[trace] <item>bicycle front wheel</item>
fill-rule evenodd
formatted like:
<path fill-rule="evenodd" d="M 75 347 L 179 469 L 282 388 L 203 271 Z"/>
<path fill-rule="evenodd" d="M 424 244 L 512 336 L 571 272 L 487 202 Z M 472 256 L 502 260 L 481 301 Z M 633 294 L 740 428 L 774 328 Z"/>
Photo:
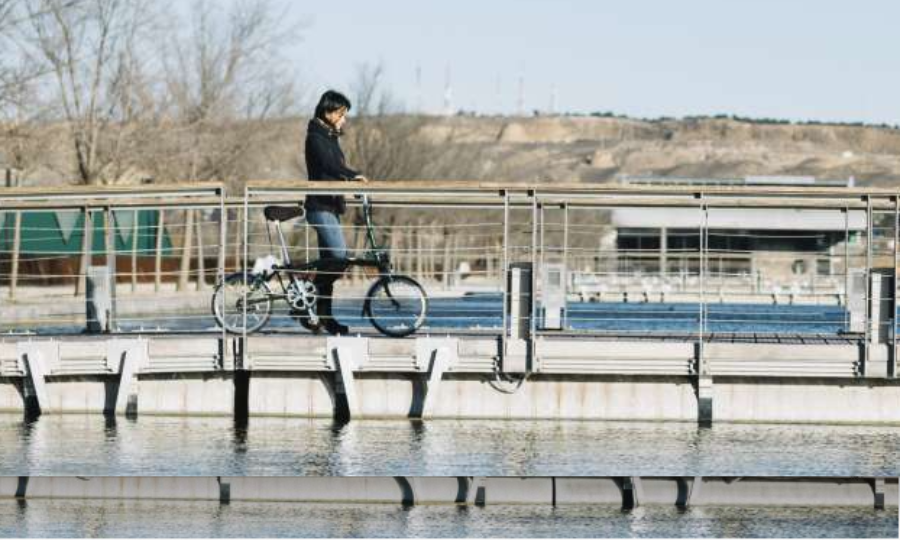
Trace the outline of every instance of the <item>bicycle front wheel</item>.
<path fill-rule="evenodd" d="M 216 287 L 212 300 L 212 311 L 217 324 L 231 333 L 238 334 L 245 332 L 252 333 L 258 330 L 268 322 L 273 308 L 270 288 L 266 282 L 248 274 L 245 280 L 244 274 L 239 272 L 227 276 L 224 281 Z"/>
<path fill-rule="evenodd" d="M 363 308 L 364 313 L 376 329 L 387 336 L 400 337 L 410 335 L 420 328 L 425 322 L 427 310 L 427 296 L 422 286 L 410 277 L 404 276 L 383 276 L 373 284 L 367 293 Z"/>

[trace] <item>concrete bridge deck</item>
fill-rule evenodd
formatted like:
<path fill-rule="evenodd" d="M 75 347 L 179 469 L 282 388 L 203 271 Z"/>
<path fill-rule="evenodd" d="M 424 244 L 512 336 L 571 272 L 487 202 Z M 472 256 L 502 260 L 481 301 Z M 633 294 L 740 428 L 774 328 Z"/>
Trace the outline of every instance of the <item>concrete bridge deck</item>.
<path fill-rule="evenodd" d="M 890 358 L 888 346 L 865 348 L 851 338 L 793 336 L 761 340 L 742 335 L 721 335 L 700 344 L 676 335 L 658 339 L 617 336 L 539 335 L 534 339 L 527 373 L 505 370 L 502 340 L 496 335 L 467 332 L 393 339 L 372 336 L 336 337 L 289 333 L 268 333 L 245 338 L 218 333 L 97 336 L 0 337 L 0 410 L 33 413 L 184 414 L 374 417 L 473 418 L 570 418 L 600 420 L 634 420 L 875 423 L 900 424 L 900 381 L 885 376 Z M 708 376 L 699 377 L 701 362 Z"/>
<path fill-rule="evenodd" d="M 273 253 L 260 212 L 268 204 L 294 204 L 308 194 L 376 195 L 381 209 L 441 211 L 448 221 L 397 225 L 392 250 L 407 273 L 430 273 L 419 254 L 442 254 L 428 258 L 435 283 L 450 286 L 458 262 L 485 264 L 481 277 L 494 279 L 503 323 L 499 330 L 418 334 L 411 339 L 389 340 L 367 333 L 340 339 L 278 331 L 241 338 L 214 333 L 175 334 L 0 335 L 0 410 L 35 413 L 184 414 L 458 418 L 475 417 L 673 420 L 706 423 L 714 421 L 900 423 L 900 381 L 895 361 L 897 314 L 896 270 L 900 259 L 900 195 L 892 189 L 662 187 L 401 182 L 361 184 L 250 181 L 241 197 L 227 197 L 223 185 L 166 186 L 0 191 L 0 212 L 12 214 L 12 253 L 21 252 L 22 212 L 63 212 L 54 219 L 73 228 L 79 219 L 83 230 L 79 272 L 54 276 L 84 285 L 92 274 L 107 293 L 88 300 L 78 287 L 66 300 L 85 298 L 91 312 L 108 316 L 88 318 L 99 330 L 116 328 L 116 284 L 152 276 L 157 292 L 166 278 L 180 290 L 208 285 L 204 278 L 251 266 L 255 258 Z M 827 260 L 830 270 L 840 261 L 847 318 L 834 323 L 853 334 L 760 333 L 739 316 L 729 322 L 746 333 L 715 333 L 713 310 L 699 309 L 691 333 L 654 332 L 649 320 L 639 332 L 543 332 L 540 327 L 567 308 L 564 278 L 568 255 L 590 254 L 589 272 L 601 276 L 620 253 L 598 243 L 606 225 L 600 213 L 616 208 L 655 213 L 668 207 L 690 215 L 691 242 L 679 249 L 691 262 L 701 307 L 717 301 L 723 290 L 714 283 L 733 272 L 709 263 L 724 250 L 710 248 L 710 230 L 730 230 L 735 217 L 752 215 L 760 222 L 807 219 L 800 230 L 813 231 L 823 215 L 844 234 L 844 249 L 806 253 Z M 133 215 L 131 234 L 140 228 L 137 211 L 160 211 L 149 229 L 156 246 L 146 251 L 135 242 L 115 251 L 126 215 Z M 451 242 L 461 209 L 493 215 L 489 222 L 468 223 L 469 246 Z M 140 277 L 138 253 L 154 256 L 154 271 Z M 14 297 L 18 267 L 10 267 L 8 297 Z M 178 270 L 166 274 L 163 257 L 178 257 Z M 576 248 L 569 237 L 577 232 L 593 240 Z M 569 210 L 583 219 L 580 229 L 569 227 Z M 167 229 L 182 239 L 167 249 Z M 783 325 L 805 323 L 802 312 Z M 94 255 L 105 258 L 105 268 L 94 267 Z M 130 255 L 130 272 L 117 268 Z M 444 229 L 439 244 L 429 235 Z M 151 305 L 153 300 L 134 297 L 133 302 Z M 94 235 L 106 240 L 93 247 Z"/>

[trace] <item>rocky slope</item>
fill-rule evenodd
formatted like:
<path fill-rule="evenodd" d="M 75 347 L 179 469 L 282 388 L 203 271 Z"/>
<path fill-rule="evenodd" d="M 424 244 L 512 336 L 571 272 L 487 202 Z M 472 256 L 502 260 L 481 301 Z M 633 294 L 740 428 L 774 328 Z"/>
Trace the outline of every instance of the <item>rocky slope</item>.
<path fill-rule="evenodd" d="M 454 117 L 402 118 L 382 120 L 382 126 L 397 122 L 414 123 L 417 144 L 431 144 L 434 160 L 449 156 L 441 167 L 407 168 L 405 175 L 424 179 L 461 178 L 524 181 L 559 181 L 610 182 L 625 176 L 740 177 L 751 175 L 803 175 L 844 180 L 853 175 L 859 185 L 900 185 L 900 129 L 874 126 L 773 124 L 718 118 L 644 121 L 617 117 L 555 117 L 525 118 L 483 117 Z M 270 121 L 262 128 L 267 134 L 242 160 L 236 175 L 245 178 L 304 178 L 302 146 L 306 120 L 299 118 Z M 25 170 L 26 184 L 50 184 L 66 182 L 72 162 L 61 130 L 41 129 L 50 143 L 35 143 L 40 149 Z M 143 174 L 139 167 L 130 167 L 118 183 L 134 183 Z M 412 143 L 408 129 L 391 144 L 399 147 L 398 156 Z M 0 137 L 0 170 L 3 166 L 3 145 L 9 143 Z M 359 158 L 350 147 L 350 159 Z M 390 129 L 384 139 L 392 141 Z"/>

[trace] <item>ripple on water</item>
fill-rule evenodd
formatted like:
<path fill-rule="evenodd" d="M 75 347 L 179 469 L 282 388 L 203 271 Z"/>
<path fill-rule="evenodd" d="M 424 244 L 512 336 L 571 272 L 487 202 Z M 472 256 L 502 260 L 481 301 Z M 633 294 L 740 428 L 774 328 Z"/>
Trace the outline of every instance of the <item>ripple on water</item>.
<path fill-rule="evenodd" d="M 15 415 L 0 415 L 0 475 L 410 475 L 425 476 L 518 475 L 603 476 L 630 474 L 635 475 L 900 476 L 900 427 L 766 424 L 718 424 L 709 429 L 686 423 L 607 422 L 593 421 L 407 420 L 361 420 L 342 425 L 326 419 L 254 418 L 243 428 L 227 418 L 140 416 L 137 420 L 107 419 L 100 415 L 46 415 L 28 424 Z"/>

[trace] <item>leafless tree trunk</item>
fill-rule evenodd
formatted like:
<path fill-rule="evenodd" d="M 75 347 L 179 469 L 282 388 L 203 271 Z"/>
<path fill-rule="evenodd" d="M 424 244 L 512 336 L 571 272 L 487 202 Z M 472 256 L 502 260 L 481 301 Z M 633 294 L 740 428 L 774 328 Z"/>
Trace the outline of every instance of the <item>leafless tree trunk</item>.
<path fill-rule="evenodd" d="M 211 180 L 231 181 L 249 176 L 248 155 L 251 150 L 269 143 L 276 134 L 264 125 L 265 120 L 284 116 L 293 112 L 297 97 L 294 79 L 281 56 L 283 48 L 295 42 L 301 25 L 275 9 L 274 3 L 267 0 L 235 1 L 226 12 L 221 3 L 202 0 L 192 3 L 190 24 L 185 28 L 175 20 L 162 52 L 165 86 L 169 99 L 166 110 L 172 121 L 170 142 L 155 150 L 166 157 L 150 163 L 161 177 L 172 177 L 174 171 L 188 172 L 193 181 Z"/>
<path fill-rule="evenodd" d="M 26 57 L 41 63 L 50 75 L 59 109 L 59 115 L 66 123 L 79 182 L 87 185 L 116 180 L 109 175 L 122 168 L 117 162 L 121 159 L 122 135 L 133 127 L 135 82 L 141 77 L 136 73 L 142 62 L 134 56 L 143 48 L 138 42 L 142 31 L 152 20 L 148 0 L 24 0 L 23 5 L 28 22 L 22 36 Z"/>

